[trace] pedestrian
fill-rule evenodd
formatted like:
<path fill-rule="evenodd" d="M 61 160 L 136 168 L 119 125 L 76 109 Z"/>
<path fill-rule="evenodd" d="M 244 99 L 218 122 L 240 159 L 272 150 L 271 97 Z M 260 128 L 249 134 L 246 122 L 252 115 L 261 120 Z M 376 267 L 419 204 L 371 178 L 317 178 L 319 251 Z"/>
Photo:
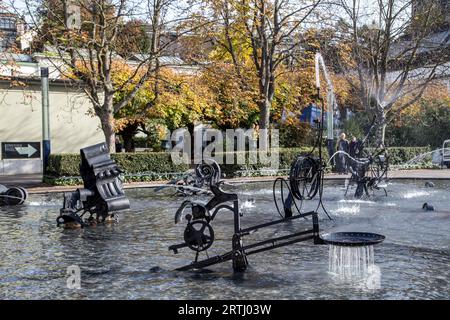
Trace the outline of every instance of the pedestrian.
<path fill-rule="evenodd" d="M 122 151 L 122 143 L 120 141 L 119 136 L 118 138 L 116 135 L 115 140 L 116 153 L 121 153 Z"/>
<path fill-rule="evenodd" d="M 353 158 L 357 157 L 356 156 L 356 150 L 358 146 L 358 142 L 356 136 L 355 137 L 353 134 L 352 139 L 349 145 L 349 155 Z"/>
<path fill-rule="evenodd" d="M 337 162 L 336 164 L 338 173 L 341 174 L 346 174 L 347 172 L 347 155 L 349 151 L 349 143 L 347 139 L 346 141 L 346 135 L 345 133 L 341 133 L 336 147 L 337 151 L 341 151 L 346 153 L 339 153 L 337 157 Z"/>

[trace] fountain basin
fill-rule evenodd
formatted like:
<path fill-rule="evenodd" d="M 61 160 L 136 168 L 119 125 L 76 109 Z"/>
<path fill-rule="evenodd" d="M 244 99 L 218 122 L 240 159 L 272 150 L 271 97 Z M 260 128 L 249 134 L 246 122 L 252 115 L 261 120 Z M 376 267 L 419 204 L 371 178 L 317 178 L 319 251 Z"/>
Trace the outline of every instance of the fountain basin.
<path fill-rule="evenodd" d="M 331 221 L 320 211 L 321 234 L 345 231 L 380 232 L 387 238 L 380 246 L 335 246 L 331 262 L 335 269 L 329 266 L 329 255 L 333 245 L 313 245 L 312 241 L 250 256 L 251 266 L 243 276 L 232 274 L 231 262 L 209 268 L 211 272 L 172 272 L 174 268 L 191 262 L 192 254 L 190 248 L 175 255 L 166 247 L 183 237 L 184 224 L 174 226 L 174 214 L 184 200 L 190 199 L 171 196 L 174 191 L 168 189 L 158 192 L 153 188 L 125 189 L 131 204 L 131 210 L 120 216 L 120 223 L 99 224 L 95 227 L 69 229 L 55 228 L 55 220 L 61 206 L 61 193 L 31 194 L 23 206 L 0 206 L 0 251 L 2 255 L 0 271 L 0 299 L 187 299 L 234 299 L 238 296 L 243 299 L 343 299 L 388 299 L 449 299 L 448 267 L 450 263 L 450 227 L 449 200 L 450 180 L 434 180 L 435 188 L 426 188 L 423 180 L 392 180 L 389 185 L 389 198 L 382 195 L 365 199 L 344 198 L 342 189 L 343 181 L 326 180 L 324 184 L 324 205 L 335 220 Z M 254 205 L 246 207 L 242 222 L 242 228 L 279 218 L 273 203 L 272 181 L 237 184 L 227 187 L 232 192 L 238 191 L 240 204 L 251 200 Z M 222 228 L 214 228 L 216 250 L 220 253 L 230 249 L 230 242 L 227 237 L 234 229 L 232 215 L 219 214 L 216 221 Z M 310 219 L 283 224 L 254 232 L 244 244 L 274 236 L 283 236 L 295 228 L 310 225 Z M 67 267 L 79 265 L 81 273 L 81 289 L 67 289 Z M 377 269 L 380 273 L 381 290 L 369 289 L 365 283 L 376 277 Z M 302 212 L 317 209 L 317 201 L 303 201 Z M 339 261 L 341 249 L 344 258 L 359 255 L 359 270 L 353 268 L 356 259 Z M 425 202 L 433 204 L 435 211 L 424 212 L 421 205 Z M 206 201 L 206 197 L 200 196 L 190 200 Z M 215 254 L 209 249 L 208 254 Z"/>
<path fill-rule="evenodd" d="M 363 246 L 374 245 L 382 242 L 385 238 L 385 236 L 379 234 L 363 232 L 338 232 L 334 233 L 327 233 L 320 236 L 321 239 L 327 244 L 335 245 L 340 246 Z"/>

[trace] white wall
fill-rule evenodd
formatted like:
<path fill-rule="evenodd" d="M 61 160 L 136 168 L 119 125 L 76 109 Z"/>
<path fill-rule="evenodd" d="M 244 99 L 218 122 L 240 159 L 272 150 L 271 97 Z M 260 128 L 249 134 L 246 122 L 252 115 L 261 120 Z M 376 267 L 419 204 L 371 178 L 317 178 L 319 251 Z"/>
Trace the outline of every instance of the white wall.
<path fill-rule="evenodd" d="M 81 148 L 104 141 L 104 137 L 100 127 L 100 122 L 97 117 L 88 114 L 91 108 L 91 104 L 85 95 L 62 85 L 50 84 L 50 93 L 49 97 L 50 109 L 50 124 L 52 153 L 78 153 Z M 42 112 L 40 87 L 38 83 L 21 88 L 9 88 L 9 83 L 0 83 L 0 142 L 40 142 L 42 138 Z M 12 165 L 3 163 L 3 174 L 8 174 L 6 168 Z M 29 168 L 38 168 L 34 165 Z"/>

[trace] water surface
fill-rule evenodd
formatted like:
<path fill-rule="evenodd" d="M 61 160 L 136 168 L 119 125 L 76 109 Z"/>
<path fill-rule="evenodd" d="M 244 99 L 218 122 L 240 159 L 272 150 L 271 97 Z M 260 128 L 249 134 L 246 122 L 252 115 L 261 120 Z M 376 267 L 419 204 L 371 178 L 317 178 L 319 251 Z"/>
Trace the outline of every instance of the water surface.
<path fill-rule="evenodd" d="M 424 182 L 403 181 L 389 183 L 387 198 L 381 193 L 369 199 L 359 200 L 344 196 L 343 184 L 328 183 L 324 189 L 324 204 L 334 220 L 330 222 L 320 209 L 321 231 L 361 231 L 381 233 L 386 236 L 386 241 L 375 247 L 374 260 L 381 273 L 380 288 L 370 289 L 362 283 L 345 282 L 328 272 L 328 246 L 305 242 L 255 255 L 249 256 L 250 268 L 243 274 L 233 274 L 230 262 L 214 266 L 205 271 L 176 272 L 171 270 L 189 263 L 194 257 L 193 251 L 183 248 L 177 256 L 168 250 L 169 245 L 180 243 L 185 225 L 174 225 L 174 212 L 185 198 L 175 197 L 169 193 L 157 194 L 151 189 L 126 190 L 132 206 L 131 210 L 120 215 L 119 223 L 78 230 L 66 230 L 56 227 L 56 219 L 62 200 L 62 194 L 31 195 L 28 204 L 18 207 L 0 207 L 0 298 L 5 299 L 449 299 L 450 231 L 450 182 L 436 181 L 434 188 L 425 188 Z M 252 183 L 228 188 L 238 192 L 244 216 L 242 220 L 243 227 L 279 218 L 272 200 L 272 187 L 270 183 Z M 232 214 L 224 211 L 218 214 L 213 224 L 216 239 L 208 255 L 223 253 L 231 248 Z M 288 223 L 257 232 L 247 239 L 246 243 L 311 227 L 311 220 Z M 74 265 L 81 268 L 81 289 L 67 289 L 67 268 Z M 317 207 L 317 201 L 304 202 L 301 210 L 311 210 Z M 421 208 L 424 202 L 431 203 L 437 211 L 424 213 Z M 198 201 L 206 201 L 208 197 L 199 197 Z"/>

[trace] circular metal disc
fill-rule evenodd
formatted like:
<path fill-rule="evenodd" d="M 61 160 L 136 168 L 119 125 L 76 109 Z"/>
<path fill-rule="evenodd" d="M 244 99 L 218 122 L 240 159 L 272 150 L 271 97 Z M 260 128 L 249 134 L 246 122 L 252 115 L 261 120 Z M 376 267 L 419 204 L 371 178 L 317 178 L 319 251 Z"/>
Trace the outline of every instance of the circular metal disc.
<path fill-rule="evenodd" d="M 382 242 L 385 238 L 385 236 L 379 234 L 362 232 L 338 232 L 334 233 L 330 233 L 322 234 L 320 237 L 325 243 L 334 245 L 343 246 L 359 246 L 374 245 Z"/>

